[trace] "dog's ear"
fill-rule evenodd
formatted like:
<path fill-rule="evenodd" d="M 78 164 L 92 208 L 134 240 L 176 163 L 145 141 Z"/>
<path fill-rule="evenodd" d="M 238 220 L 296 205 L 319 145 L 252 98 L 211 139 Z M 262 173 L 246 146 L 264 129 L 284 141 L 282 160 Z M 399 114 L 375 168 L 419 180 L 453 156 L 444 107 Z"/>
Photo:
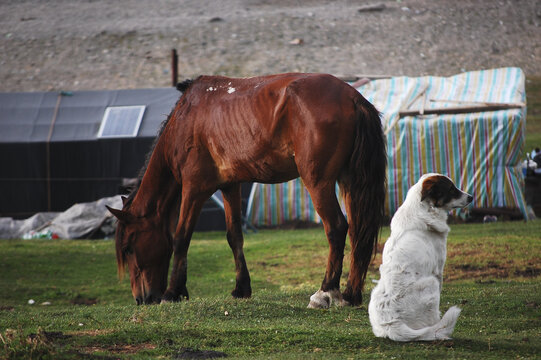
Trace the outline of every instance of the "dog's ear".
<path fill-rule="evenodd" d="M 442 183 L 440 176 L 430 176 L 424 180 L 422 184 L 421 197 L 421 201 L 425 201 L 427 198 L 431 199 L 436 207 L 442 206 L 441 202 L 443 201 L 442 196 L 442 191 L 441 187 Z"/>
<path fill-rule="evenodd" d="M 433 177 L 428 177 L 430 178 L 425 179 L 422 184 L 421 197 L 421 201 L 423 201 L 430 196 L 431 193 L 434 185 Z"/>

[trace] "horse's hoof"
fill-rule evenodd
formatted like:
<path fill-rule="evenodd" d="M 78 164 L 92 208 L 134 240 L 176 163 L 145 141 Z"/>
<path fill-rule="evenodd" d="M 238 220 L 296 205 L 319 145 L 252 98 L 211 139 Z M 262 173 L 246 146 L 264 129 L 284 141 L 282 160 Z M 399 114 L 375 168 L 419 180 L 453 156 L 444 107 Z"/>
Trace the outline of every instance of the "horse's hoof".
<path fill-rule="evenodd" d="M 308 305 L 308 308 L 319 309 L 325 309 L 329 308 L 332 300 L 328 293 L 321 291 L 323 290 L 318 290 L 317 292 L 310 297 L 310 301 Z"/>
<path fill-rule="evenodd" d="M 362 293 L 358 293 L 357 295 L 352 295 L 351 292 L 346 290 L 342 295 L 344 306 L 360 306 L 362 303 Z"/>
<path fill-rule="evenodd" d="M 251 289 L 234 289 L 231 293 L 231 295 L 235 298 L 250 298 L 251 296 Z"/>
<path fill-rule="evenodd" d="M 160 303 L 161 304 L 176 302 L 178 302 L 180 301 L 180 297 L 179 296 L 175 296 L 170 293 L 168 293 L 166 292 L 163 296 Z"/>
<path fill-rule="evenodd" d="M 310 300 L 309 304 L 308 304 L 307 308 L 316 309 L 328 309 L 329 307 L 329 306 L 328 302 L 322 301 L 317 300 L 319 301 Z"/>
<path fill-rule="evenodd" d="M 339 290 L 335 290 L 325 291 L 319 290 L 310 297 L 310 302 L 308 308 L 322 309 L 326 309 L 330 307 L 334 303 L 335 305 L 342 306 L 344 301 Z"/>

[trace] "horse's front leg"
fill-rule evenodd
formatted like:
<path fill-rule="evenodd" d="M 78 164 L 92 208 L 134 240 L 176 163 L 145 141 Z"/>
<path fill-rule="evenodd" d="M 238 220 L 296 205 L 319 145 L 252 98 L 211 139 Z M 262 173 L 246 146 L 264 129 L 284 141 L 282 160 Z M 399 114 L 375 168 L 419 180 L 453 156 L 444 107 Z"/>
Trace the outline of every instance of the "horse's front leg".
<path fill-rule="evenodd" d="M 224 206 L 227 230 L 227 240 L 232 250 L 235 262 L 236 274 L 236 284 L 235 288 L 232 292 L 232 296 L 236 298 L 247 298 L 251 296 L 251 290 L 250 277 L 243 251 L 243 244 L 244 242 L 242 230 L 241 207 L 241 189 L 240 184 L 235 184 L 228 188 L 222 190 L 224 201 Z"/>
<path fill-rule="evenodd" d="M 178 301 L 185 299 L 189 299 L 189 295 L 186 287 L 187 275 L 187 254 L 191 238 L 191 235 L 187 236 L 184 236 L 176 232 L 173 242 L 173 265 L 168 288 L 163 295 L 161 301 L 162 303 Z"/>
<path fill-rule="evenodd" d="M 179 219 L 173 240 L 173 265 L 169 285 L 162 298 L 162 303 L 167 302 L 178 301 L 189 298 L 188 292 L 186 287 L 187 275 L 187 254 L 194 228 L 201 209 L 204 203 L 208 197 L 194 194 L 185 188 L 182 193 L 182 199 L 180 209 Z"/>

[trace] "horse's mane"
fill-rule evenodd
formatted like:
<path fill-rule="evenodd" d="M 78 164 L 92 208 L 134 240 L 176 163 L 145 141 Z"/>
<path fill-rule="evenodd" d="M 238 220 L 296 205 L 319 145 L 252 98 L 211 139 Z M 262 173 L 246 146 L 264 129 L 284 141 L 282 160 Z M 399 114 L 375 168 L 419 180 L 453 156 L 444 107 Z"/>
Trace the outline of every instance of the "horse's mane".
<path fill-rule="evenodd" d="M 184 82 L 177 83 L 176 88 L 179 91 L 183 93 L 187 91 L 194 82 L 194 80 L 192 79 L 188 79 L 186 80 L 182 81 Z M 195 81 L 198 79 L 199 79 L 198 77 Z"/>
<path fill-rule="evenodd" d="M 182 94 L 177 102 L 166 119 L 161 124 L 157 134 L 151 146 L 149 151 L 146 156 L 144 165 L 143 165 L 138 174 L 137 180 L 135 184 L 130 191 L 129 195 L 124 202 L 124 209 L 128 209 L 131 205 L 139 189 L 144 175 L 147 169 L 153 152 L 159 140 L 172 116 L 175 110 L 178 106 L 180 102 L 183 98 L 185 93 L 187 92 L 194 82 L 195 82 L 201 77 L 199 77 L 194 80 L 192 79 L 188 79 L 181 82 L 176 85 L 176 89 L 182 93 Z"/>

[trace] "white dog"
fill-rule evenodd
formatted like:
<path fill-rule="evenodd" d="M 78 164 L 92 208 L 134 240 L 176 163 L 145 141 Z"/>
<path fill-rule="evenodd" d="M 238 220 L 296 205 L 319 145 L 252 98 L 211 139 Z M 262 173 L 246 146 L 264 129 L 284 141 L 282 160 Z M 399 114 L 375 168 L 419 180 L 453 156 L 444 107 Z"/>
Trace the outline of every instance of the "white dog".
<path fill-rule="evenodd" d="M 368 312 L 374 334 L 379 337 L 387 337 L 395 341 L 428 341 L 450 338 L 461 310 L 455 306 L 451 307 L 440 320 L 439 310 L 443 271 L 446 258 L 446 242 L 449 229 L 446 220 L 451 209 L 464 207 L 472 201 L 472 196 L 459 190 L 448 177 L 438 174 L 426 174 L 409 190 L 405 201 L 395 214 L 391 222 L 391 234 L 384 247 L 380 269 L 381 279 L 372 291 Z"/>

